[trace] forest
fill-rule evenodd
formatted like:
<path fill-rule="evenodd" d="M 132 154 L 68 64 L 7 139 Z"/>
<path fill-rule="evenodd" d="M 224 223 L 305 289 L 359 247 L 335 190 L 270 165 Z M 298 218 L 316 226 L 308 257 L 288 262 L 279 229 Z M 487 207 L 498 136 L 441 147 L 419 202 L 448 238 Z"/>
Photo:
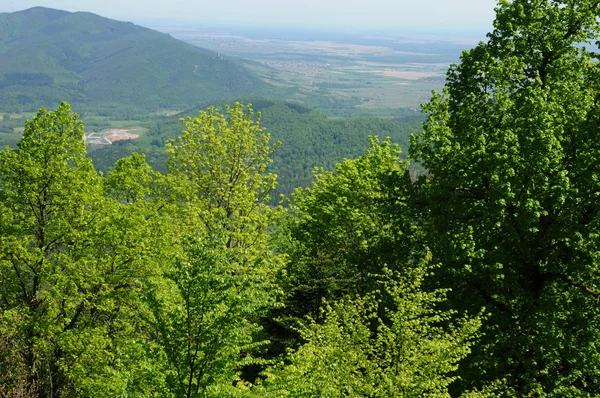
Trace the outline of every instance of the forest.
<path fill-rule="evenodd" d="M 598 58 L 600 4 L 599 0 L 500 0 L 492 33 L 448 69 L 445 87 L 423 106 L 423 130 L 412 136 L 404 157 L 399 144 L 372 135 L 363 154 L 339 161 L 331 171 L 315 168 L 311 187 L 299 188 L 275 206 L 272 196 L 277 187 L 277 175 L 269 170 L 278 148 L 252 106 L 237 102 L 222 109 L 211 107 L 183 120 L 181 135 L 164 143 L 165 168 L 157 171 L 139 152 L 120 158 L 106 174 L 97 171 L 85 150 L 83 122 L 66 101 L 53 110 L 42 109 L 25 124 L 23 136 L 16 148 L 5 147 L 0 154 L 0 397 L 594 397 L 600 395 L 600 104 L 600 66 Z M 426 170 L 418 178 L 409 171 L 410 161 Z"/>
<path fill-rule="evenodd" d="M 392 119 L 386 119 L 371 117 L 359 117 L 339 119 L 332 119 L 322 113 L 291 102 L 275 101 L 256 98 L 240 102 L 251 103 L 254 111 L 261 114 L 260 123 L 270 134 L 273 142 L 281 142 L 272 157 L 272 162 L 267 166 L 267 171 L 277 174 L 277 185 L 271 194 L 274 205 L 281 194 L 289 195 L 298 187 L 307 187 L 314 181 L 312 172 L 315 165 L 331 171 L 335 164 L 345 158 L 353 158 L 362 154 L 368 145 L 367 137 L 376 136 L 382 140 L 389 137 L 404 148 L 408 147 L 410 133 L 421 129 L 422 115 L 410 111 L 404 112 L 405 116 Z M 145 153 L 147 162 L 157 171 L 166 171 L 166 161 L 168 157 L 165 151 L 165 143 L 181 134 L 182 126 L 181 118 L 194 117 L 199 113 L 197 109 L 180 113 L 171 117 L 145 122 L 149 130 L 138 139 L 121 141 L 109 146 L 88 147 L 88 154 L 92 159 L 96 169 L 103 172 L 111 171 L 116 161 L 134 152 Z M 221 103 L 214 106 L 222 111 L 227 103 Z M 411 171 L 417 171 L 417 167 L 412 167 Z"/>

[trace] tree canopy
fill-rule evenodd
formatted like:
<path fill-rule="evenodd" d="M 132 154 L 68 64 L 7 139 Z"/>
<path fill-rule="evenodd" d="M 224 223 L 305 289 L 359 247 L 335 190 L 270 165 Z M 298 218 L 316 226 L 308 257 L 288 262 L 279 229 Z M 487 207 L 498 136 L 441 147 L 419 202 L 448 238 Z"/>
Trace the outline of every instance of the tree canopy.
<path fill-rule="evenodd" d="M 590 397 L 600 395 L 600 268 L 600 140 L 599 133 L 600 65 L 594 44 L 600 39 L 600 1 L 516 0 L 498 2 L 496 21 L 487 41 L 464 53 L 459 64 L 450 67 L 446 87 L 422 107 L 427 116 L 422 132 L 412 137 L 408 161 L 391 139 L 370 138 L 365 153 L 339 162 L 331 171 L 315 168 L 311 187 L 297 189 L 284 206 L 271 204 L 278 178 L 268 169 L 277 148 L 251 106 L 236 103 L 221 112 L 215 107 L 183 120 L 181 136 L 166 143 L 167 169 L 155 171 L 139 153 L 118 160 L 107 175 L 97 172 L 86 154 L 82 122 L 65 102 L 54 111 L 42 109 L 26 125 L 19 146 L 0 150 L 0 397 L 246 397 L 339 396 Z M 410 161 L 420 163 L 427 173 L 416 180 L 409 171 Z"/>
<path fill-rule="evenodd" d="M 507 378 L 518 396 L 584 396 L 598 394 L 599 363 L 597 359 L 599 278 L 598 214 L 599 176 L 598 102 L 599 96 L 597 56 L 592 45 L 599 36 L 598 18 L 600 7 L 597 1 L 523 1 L 499 1 L 494 29 L 488 41 L 463 54 L 460 64 L 450 68 L 445 91 L 434 96 L 424 109 L 429 115 L 422 134 L 413 138 L 410 154 L 430 172 L 419 184 L 420 199 L 427 203 L 420 214 L 427 219 L 431 246 L 435 257 L 444 264 L 439 279 L 440 285 L 454 289 L 450 301 L 455 308 L 477 310 L 484 304 L 493 316 L 484 324 L 485 338 L 463 368 L 465 384 L 476 385 L 497 378 Z"/>

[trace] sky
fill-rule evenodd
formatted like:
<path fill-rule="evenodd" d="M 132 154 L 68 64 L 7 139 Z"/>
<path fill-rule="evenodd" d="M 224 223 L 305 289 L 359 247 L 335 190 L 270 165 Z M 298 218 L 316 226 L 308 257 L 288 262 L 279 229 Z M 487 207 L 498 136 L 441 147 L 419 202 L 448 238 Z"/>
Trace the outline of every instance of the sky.
<path fill-rule="evenodd" d="M 238 23 L 279 26 L 291 25 L 296 26 L 310 25 L 315 26 L 379 27 L 386 28 L 391 27 L 456 29 L 491 28 L 496 0 L 0 0 L 0 12 L 12 12 L 36 6 L 41 6 L 72 11 L 88 11 L 110 18 L 135 22 L 144 21 L 210 22 L 223 23 Z"/>

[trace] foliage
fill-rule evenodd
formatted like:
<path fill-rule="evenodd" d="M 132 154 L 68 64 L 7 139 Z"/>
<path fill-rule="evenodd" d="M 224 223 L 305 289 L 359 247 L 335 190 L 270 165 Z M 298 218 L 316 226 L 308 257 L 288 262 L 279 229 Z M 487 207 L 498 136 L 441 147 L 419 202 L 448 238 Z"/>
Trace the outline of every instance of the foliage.
<path fill-rule="evenodd" d="M 600 294 L 598 228 L 599 158 L 598 119 L 599 80 L 597 54 L 587 49 L 599 36 L 598 1 L 500 1 L 493 32 L 488 35 L 490 40 L 463 54 L 461 63 L 450 68 L 445 92 L 434 96 L 424 109 L 429 115 L 422 134 L 413 138 L 410 155 L 431 172 L 420 183 L 420 201 L 427 203 L 418 216 L 428 222 L 430 244 L 437 260 L 444 264 L 438 279 L 439 285 L 453 289 L 448 302 L 455 308 L 476 311 L 484 304 L 493 315 L 484 325 L 485 338 L 462 368 L 463 389 L 504 377 L 517 396 L 594 396 L 599 394 L 600 361 L 596 344 L 600 335 L 598 298 Z"/>
<path fill-rule="evenodd" d="M 168 144 L 170 178 L 164 185 L 172 194 L 167 201 L 173 214 L 165 215 L 179 226 L 178 238 L 180 250 L 165 269 L 164 280 L 151 284 L 149 298 L 153 310 L 158 339 L 166 354 L 170 365 L 169 384 L 175 396 L 198 397 L 232 395 L 234 383 L 239 382 L 241 367 L 255 363 L 252 352 L 263 343 L 254 338 L 259 330 L 258 318 L 274 305 L 278 292 L 274 277 L 283 260 L 270 251 L 267 230 L 275 213 L 267 206 L 268 192 L 275 186 L 275 176 L 265 172 L 270 159 L 269 137 L 260 126 L 258 118 L 254 119 L 251 108 L 236 104 L 224 116 L 213 108 L 186 122 L 186 129 L 178 139 Z"/>
<path fill-rule="evenodd" d="M 186 128 L 180 137 L 167 144 L 167 152 L 170 156 L 167 166 L 171 174 L 181 182 L 189 200 L 198 201 L 198 217 L 205 226 L 210 237 L 219 240 L 223 232 L 227 247 L 245 250 L 251 242 L 264 240 L 258 238 L 266 233 L 269 194 L 276 184 L 276 175 L 266 172 L 273 150 L 269 146 L 270 137 L 260 125 L 260 114 L 254 120 L 252 108 L 237 103 L 232 107 L 226 106 L 227 115 L 222 114 L 214 108 L 210 108 L 193 119 L 189 117 L 185 123 Z"/>
<path fill-rule="evenodd" d="M 430 267 L 424 264 L 403 276 L 385 269 L 378 279 L 379 290 L 372 291 L 362 298 L 346 299 L 325 307 L 325 320 L 322 324 L 312 321 L 301 329 L 301 335 L 307 342 L 287 357 L 286 361 L 265 371 L 266 379 L 253 391 L 258 396 L 275 397 L 306 396 L 337 397 L 341 396 L 366 397 L 395 397 L 448 396 L 447 387 L 456 378 L 450 374 L 457 368 L 458 361 L 468 354 L 474 334 L 481 323 L 478 319 L 464 320 L 447 329 L 440 325 L 450 320 L 452 313 L 435 310 L 436 304 L 445 300 L 445 291 L 427 293 L 422 290 L 422 284 Z"/>
<path fill-rule="evenodd" d="M 251 101 L 255 109 L 261 112 L 261 124 L 271 135 L 274 140 L 282 143 L 273 154 L 273 163 L 269 165 L 268 170 L 278 175 L 278 183 L 272 195 L 276 200 L 280 194 L 290 195 L 298 187 L 308 187 L 313 182 L 313 167 L 322 167 L 327 170 L 333 170 L 334 166 L 345 158 L 354 158 L 360 156 L 368 148 L 368 136 L 376 136 L 383 140 L 388 136 L 402 147 L 407 149 L 410 133 L 420 131 L 422 116 L 418 115 L 407 116 L 401 121 L 373 118 L 365 118 L 331 119 L 321 112 L 308 109 L 295 104 L 254 98 Z M 110 169 L 115 160 L 134 151 L 148 153 L 149 161 L 155 169 L 160 169 L 166 160 L 161 156 L 164 148 L 159 144 L 180 134 L 181 124 L 179 116 L 157 122 L 149 127 L 150 131 L 138 140 L 128 144 L 128 148 L 114 147 L 104 148 L 92 154 L 96 166 L 101 170 Z M 183 115 L 192 114 L 184 111 Z"/>
<path fill-rule="evenodd" d="M 43 109 L 29 122 L 16 149 L 0 150 L 0 395 L 49 397 L 360 396 L 574 397 L 599 395 L 600 282 L 597 266 L 600 261 L 598 204 L 600 173 L 598 127 L 598 55 L 586 48 L 599 37 L 599 4 L 593 0 L 500 1 L 493 33 L 449 69 L 447 87 L 423 107 L 428 116 L 423 133 L 413 137 L 410 154 L 428 173 L 414 183 L 398 146 L 391 143 L 407 131 L 394 121 L 336 121 L 297 105 L 262 101 L 265 119 L 239 103 L 184 119 L 184 132 L 172 141 L 174 123 L 161 124 L 139 143 L 153 147 L 147 157 L 136 153 L 112 163 L 106 176 L 95 171 L 82 139 L 84 125 L 65 102 L 54 113 Z M 76 15 L 34 8 L 1 25 L 0 38 L 5 43 L 25 34 L 60 33 L 57 20 L 68 29 Z M 316 169 L 312 187 L 295 191 L 287 211 L 272 205 L 277 169 L 286 177 L 283 192 L 306 177 L 316 162 L 334 170 Z M 65 82 L 70 77 L 49 78 L 40 71 L 24 69 L 8 77 L 1 90 L 24 85 L 34 91 Z M 357 142 L 372 129 L 393 139 L 370 138 L 366 152 L 355 158 L 362 150 Z M 277 155 L 266 126 L 290 143 Z M 130 142 L 115 146 L 119 155 L 132 153 L 139 144 Z M 101 21 L 136 36 L 144 29 Z M 93 37 L 100 18 L 83 14 Z M 86 62 L 85 48 L 78 48 L 81 66 Z M 166 159 L 160 173 L 150 165 Z M 13 119 L 1 126 L 13 129 Z"/>
<path fill-rule="evenodd" d="M 253 336 L 259 329 L 254 319 L 270 301 L 268 292 L 263 291 L 268 285 L 262 280 L 263 276 L 259 267 L 244 269 L 227 258 L 227 249 L 221 245 L 212 245 L 207 241 L 198 239 L 195 243 L 189 242 L 185 245 L 186 257 L 177 259 L 165 276 L 170 283 L 162 286 L 154 285 L 150 294 L 156 321 L 156 329 L 170 365 L 167 381 L 174 396 L 198 397 L 232 395 L 233 382 L 239 381 L 240 367 L 254 362 L 251 353 L 254 346 Z"/>
<path fill-rule="evenodd" d="M 367 150 L 370 136 L 376 136 L 382 141 L 388 137 L 403 148 L 407 148 L 410 134 L 421 130 L 421 118 L 417 116 L 402 122 L 386 119 L 360 117 L 351 117 L 344 119 L 332 119 L 319 112 L 313 111 L 306 113 L 296 111 L 287 104 L 277 103 L 262 110 L 264 125 L 275 139 L 283 143 L 274 155 L 271 170 L 277 173 L 280 184 L 275 193 L 290 195 L 296 187 L 308 187 L 313 181 L 312 171 L 316 167 L 321 167 L 327 170 L 333 170 L 335 165 L 347 158 L 352 159 L 361 155 Z"/>
<path fill-rule="evenodd" d="M 37 391 L 34 385 L 28 380 L 26 367 L 23 360 L 18 351 L 19 347 L 16 343 L 14 333 L 9 332 L 5 326 L 0 331 L 0 398 L 33 398 Z"/>
<path fill-rule="evenodd" d="M 381 143 L 376 138 L 370 138 L 370 145 L 365 154 L 355 159 L 347 159 L 336 165 L 334 173 L 317 169 L 312 188 L 299 189 L 295 192 L 290 209 L 294 217 L 285 228 L 289 236 L 282 249 L 291 258 L 283 281 L 287 295 L 286 313 L 302 317 L 308 315 L 317 316 L 322 298 L 329 300 L 339 299 L 348 294 L 364 294 L 373 288 L 370 275 L 380 273 L 384 266 L 392 266 L 410 259 L 411 248 L 416 250 L 411 243 L 411 226 L 403 221 L 400 212 L 391 213 L 391 205 L 398 202 L 402 189 L 390 185 L 402 179 L 409 184 L 406 175 L 407 163 L 400 159 L 400 148 L 387 140 Z"/>
<path fill-rule="evenodd" d="M 141 311 L 138 290 L 140 278 L 149 272 L 143 240 L 144 220 L 131 211 L 126 216 L 118 212 L 118 204 L 106 200 L 102 194 L 102 181 L 86 158 L 82 124 L 64 102 L 54 113 L 43 109 L 26 125 L 24 136 L 17 150 L 5 148 L 0 154 L 0 232 L 0 273 L 3 279 L 0 297 L 2 304 L 1 329 L 12 335 L 25 364 L 29 385 L 38 387 L 41 396 L 84 394 L 88 396 L 102 396 L 125 393 L 145 371 L 131 371 L 132 364 L 144 360 L 146 347 L 137 341 L 137 314 Z"/>

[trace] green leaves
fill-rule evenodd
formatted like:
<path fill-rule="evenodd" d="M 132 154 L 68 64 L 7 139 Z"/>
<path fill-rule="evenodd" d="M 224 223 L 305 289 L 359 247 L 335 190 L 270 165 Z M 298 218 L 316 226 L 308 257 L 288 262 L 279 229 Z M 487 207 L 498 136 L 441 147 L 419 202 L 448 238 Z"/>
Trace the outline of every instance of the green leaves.
<path fill-rule="evenodd" d="M 262 289 L 264 285 L 251 268 L 242 273 L 236 264 L 228 263 L 226 249 L 222 246 L 197 241 L 185 245 L 188 258 L 177 260 L 167 275 L 167 283 L 162 286 L 154 285 L 150 294 L 161 344 L 172 368 L 167 377 L 172 391 L 177 396 L 199 397 L 204 396 L 220 396 L 233 388 L 232 383 L 237 380 L 240 366 L 247 361 L 239 357 L 243 351 L 248 353 L 253 347 L 253 335 L 259 328 L 253 320 L 269 300 Z"/>
<path fill-rule="evenodd" d="M 267 206 L 268 191 L 274 187 L 276 176 L 264 173 L 272 152 L 268 145 L 269 137 L 253 118 L 250 107 L 234 106 L 226 117 L 212 110 L 191 122 L 181 139 L 170 147 L 172 175 L 157 174 L 138 153 L 120 160 L 106 178 L 98 175 L 85 155 L 82 124 L 64 103 L 54 113 L 42 110 L 27 126 L 18 150 L 4 149 L 0 154 L 0 278 L 0 332 L 13 343 L 22 360 L 10 366 L 2 360 L 0 367 L 7 375 L 7 391 L 20 391 L 25 383 L 29 393 L 44 396 L 220 396 L 232 394 L 242 367 L 259 362 L 252 356 L 263 343 L 257 334 L 260 329 L 258 320 L 280 295 L 274 276 L 284 260 L 271 251 L 267 230 L 277 213 Z"/>
<path fill-rule="evenodd" d="M 407 252 L 402 250 L 410 245 L 411 227 L 406 224 L 400 209 L 406 205 L 400 201 L 406 197 L 401 184 L 408 184 L 407 163 L 399 159 L 400 149 L 387 140 L 381 143 L 375 138 L 370 138 L 370 146 L 364 155 L 354 160 L 347 159 L 337 165 L 334 172 L 315 171 L 315 182 L 312 187 L 305 190 L 298 189 L 293 196 L 293 203 L 290 207 L 292 214 L 296 216 L 287 227 L 291 240 L 285 250 L 290 256 L 285 283 L 289 296 L 289 311 L 302 316 L 309 314 L 316 315 L 322 298 L 335 299 L 354 293 L 363 293 L 371 289 L 368 273 L 379 273 L 385 264 L 393 265 L 399 257 L 404 260 Z M 397 182 L 401 183 L 396 187 L 392 186 Z"/>
<path fill-rule="evenodd" d="M 286 293 L 286 307 L 275 312 L 273 317 L 288 330 L 287 336 L 274 336 L 285 344 L 298 332 L 299 339 L 278 364 L 264 371 L 265 380 L 254 389 L 255 395 L 276 397 L 297 396 L 362 396 L 369 397 L 420 396 L 449 396 L 448 389 L 459 363 L 469 352 L 480 323 L 479 317 L 459 318 L 455 312 L 443 309 L 447 290 L 427 291 L 425 280 L 433 273 L 428 252 L 420 243 L 422 230 L 411 216 L 410 201 L 411 182 L 408 175 L 407 163 L 399 158 L 400 149 L 387 140 L 381 143 L 375 138 L 371 138 L 369 148 L 363 156 L 337 164 L 334 172 L 315 171 L 315 182 L 311 188 L 295 191 L 290 217 L 285 220 L 280 240 L 281 250 L 288 254 L 290 260 L 280 279 Z"/>
<path fill-rule="evenodd" d="M 181 137 L 167 145 L 170 156 L 168 167 L 195 210 L 194 218 L 197 218 L 213 239 L 222 240 L 231 248 L 242 250 L 258 236 L 263 236 L 267 225 L 269 193 L 276 185 L 276 176 L 266 172 L 273 150 L 269 146 L 269 137 L 260 126 L 260 117 L 255 120 L 252 109 L 237 103 L 232 107 L 227 107 L 227 115 L 223 115 L 213 108 L 201 113 L 199 117 L 185 121 L 185 129 Z"/>
<path fill-rule="evenodd" d="M 186 122 L 182 136 L 168 144 L 169 174 L 156 173 L 139 153 L 118 161 L 107 176 L 98 175 L 85 155 L 82 125 L 66 103 L 53 112 L 42 110 L 27 126 L 19 148 L 0 151 L 0 382 L 0 393 L 46 396 L 124 396 L 129 397 L 284 396 L 574 396 L 597 395 L 600 360 L 596 343 L 600 337 L 599 210 L 598 70 L 592 55 L 572 41 L 556 39 L 570 15 L 586 16 L 587 1 L 572 10 L 553 1 L 535 12 L 526 1 L 501 3 L 500 16 L 518 15 L 498 22 L 490 41 L 464 54 L 462 64 L 451 68 L 447 88 L 423 107 L 429 114 L 423 134 L 413 137 L 412 156 L 428 168 L 428 174 L 414 183 L 396 145 L 372 137 L 365 155 L 339 163 L 331 173 L 316 169 L 313 187 L 296 190 L 288 210 L 268 205 L 276 180 L 267 170 L 274 149 L 250 106 L 235 105 L 222 114 L 213 108 Z M 504 51 L 522 42 L 534 48 L 533 54 Z M 539 34 L 540 22 L 556 21 L 546 35 Z"/>
<path fill-rule="evenodd" d="M 468 354 L 474 335 L 480 324 L 480 319 L 464 319 L 448 329 L 441 325 L 450 320 L 452 313 L 436 310 L 435 305 L 445 299 L 443 290 L 427 293 L 422 290 L 422 284 L 430 268 L 425 261 L 405 276 L 385 269 L 377 278 L 381 290 L 375 290 L 360 298 L 346 298 L 324 308 L 324 323 L 312 321 L 299 331 L 306 342 L 286 358 L 286 362 L 265 371 L 266 379 L 255 391 L 256 395 L 277 397 L 298 396 L 321 396 L 328 397 L 347 396 L 365 397 L 448 396 L 447 387 L 455 379 L 450 375 L 457 367 L 458 361 Z"/>
<path fill-rule="evenodd" d="M 461 64 L 450 67 L 445 93 L 434 96 L 424 109 L 429 115 L 423 134 L 413 137 L 410 154 L 430 171 L 429 179 L 420 181 L 418 200 L 424 203 L 420 217 L 429 224 L 428 240 L 436 259 L 444 264 L 439 277 L 439 285 L 454 289 L 449 299 L 455 308 L 476 311 L 485 304 L 494 316 L 484 326 L 486 335 L 476 354 L 466 361 L 462 374 L 468 385 L 478 385 L 484 380 L 507 379 L 518 395 L 560 396 L 568 385 L 569 394 L 598 394 L 585 380 L 598 378 L 598 364 L 590 362 L 590 350 L 600 332 L 595 325 L 598 280 L 597 201 L 600 146 L 597 139 L 598 80 L 594 54 L 585 48 L 599 37 L 597 1 L 504 1 L 499 4 L 494 31 L 488 35 L 490 40 L 463 54 Z M 582 321 L 575 329 L 557 319 L 558 315 Z M 572 338 L 578 341 L 577 349 L 567 349 Z"/>
<path fill-rule="evenodd" d="M 280 290 L 275 284 L 275 275 L 284 260 L 271 251 L 267 231 L 276 213 L 267 205 L 269 191 L 275 187 L 275 175 L 265 173 L 272 151 L 268 145 L 269 137 L 260 126 L 250 107 L 235 104 L 224 116 L 212 108 L 185 122 L 186 129 L 178 140 L 168 144 L 170 178 L 162 179 L 163 191 L 172 193 L 165 202 L 171 213 L 167 215 L 179 227 L 174 236 L 177 246 L 175 257 L 168 259 L 162 279 L 151 282 L 149 300 L 154 316 L 153 326 L 157 332 L 157 343 L 163 347 L 170 367 L 168 382 L 172 393 L 178 396 L 197 397 L 230 395 L 234 393 L 234 386 L 239 380 L 242 367 L 256 363 L 252 353 L 263 343 L 256 335 L 261 329 L 257 320 L 274 304 Z"/>
<path fill-rule="evenodd" d="M 130 372 L 129 368 L 145 360 L 147 352 L 143 344 L 139 344 L 139 322 L 144 309 L 136 291 L 141 288 L 141 282 L 152 271 L 148 265 L 149 251 L 144 243 L 148 235 L 145 215 L 135 211 L 123 212 L 118 203 L 104 196 L 102 179 L 94 170 L 90 160 L 84 157 L 83 125 L 64 102 L 55 112 L 49 112 L 43 109 L 26 126 L 24 136 L 17 150 L 4 149 L 0 154 L 0 189 L 2 200 L 2 216 L 0 220 L 0 272 L 2 278 L 0 323 L 14 338 L 24 361 L 26 376 L 31 389 L 37 388 L 39 394 L 58 395 L 83 394 L 87 396 L 123 395 L 132 392 L 136 378 L 146 376 L 144 371 Z"/>

